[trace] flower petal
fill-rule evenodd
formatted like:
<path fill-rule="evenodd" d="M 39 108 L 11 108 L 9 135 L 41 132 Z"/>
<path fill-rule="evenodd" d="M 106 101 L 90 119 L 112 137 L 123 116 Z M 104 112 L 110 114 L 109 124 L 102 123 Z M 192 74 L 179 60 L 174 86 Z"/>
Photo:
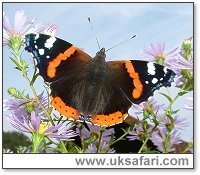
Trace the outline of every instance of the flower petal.
<path fill-rule="evenodd" d="M 21 33 L 20 33 L 24 26 L 26 22 L 27 17 L 24 15 L 24 11 L 22 10 L 17 10 L 15 14 L 15 30 L 17 33 L 17 34 L 21 35 Z"/>
<path fill-rule="evenodd" d="M 31 124 L 35 131 L 39 131 L 40 124 L 41 118 L 40 116 L 36 116 L 35 111 L 32 111 L 31 114 Z"/>

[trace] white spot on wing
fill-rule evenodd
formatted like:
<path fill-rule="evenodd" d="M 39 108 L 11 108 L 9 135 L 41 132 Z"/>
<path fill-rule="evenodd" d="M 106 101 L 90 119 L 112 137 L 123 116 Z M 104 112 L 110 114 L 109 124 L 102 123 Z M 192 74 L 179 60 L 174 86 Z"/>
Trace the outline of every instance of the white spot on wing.
<path fill-rule="evenodd" d="M 34 60 L 35 65 L 39 64 L 38 63 L 36 59 L 34 59 Z"/>
<path fill-rule="evenodd" d="M 53 45 L 56 40 L 56 38 L 54 37 L 50 37 L 50 38 L 46 40 L 45 45 L 46 48 L 51 49 L 49 48 L 53 47 Z"/>
<path fill-rule="evenodd" d="M 168 72 L 166 67 L 163 68 L 165 69 L 163 69 L 165 74 L 167 74 L 167 72 Z"/>
<path fill-rule="evenodd" d="M 48 56 L 47 54 L 46 58 L 50 58 L 49 54 Z"/>
<path fill-rule="evenodd" d="M 154 64 L 150 62 L 150 63 L 147 64 L 148 69 L 148 73 L 151 75 L 155 75 L 155 68 Z"/>
<path fill-rule="evenodd" d="M 39 46 L 35 45 L 35 48 L 38 49 L 38 47 Z"/>
<path fill-rule="evenodd" d="M 147 84 L 149 84 L 149 82 L 147 81 L 144 82 Z"/>
<path fill-rule="evenodd" d="M 153 78 L 152 81 L 153 85 L 154 84 L 158 82 L 158 79 L 157 78 Z"/>
<path fill-rule="evenodd" d="M 40 55 L 44 55 L 44 49 L 39 49 L 39 53 Z"/>
<path fill-rule="evenodd" d="M 39 34 L 37 33 L 35 37 L 35 41 L 36 40 L 39 38 Z"/>
<path fill-rule="evenodd" d="M 164 78 L 160 78 L 160 81 L 164 80 L 162 79 Z"/>

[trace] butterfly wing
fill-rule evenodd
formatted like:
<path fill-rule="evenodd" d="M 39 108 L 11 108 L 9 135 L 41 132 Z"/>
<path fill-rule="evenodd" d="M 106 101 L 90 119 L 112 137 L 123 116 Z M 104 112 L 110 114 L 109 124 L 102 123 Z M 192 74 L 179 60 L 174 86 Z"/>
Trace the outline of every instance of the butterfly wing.
<path fill-rule="evenodd" d="M 32 53 L 35 59 L 37 68 L 39 69 L 39 73 L 43 78 L 46 82 L 52 82 L 64 77 L 65 76 L 73 76 L 73 73 L 81 70 L 86 62 L 87 62 L 92 58 L 84 52 L 75 46 L 70 43 L 59 38 L 43 34 L 28 34 L 25 38 L 25 48 L 27 51 Z"/>
<path fill-rule="evenodd" d="M 44 81 L 50 83 L 51 95 L 51 101 L 53 106 L 60 114 L 65 116 L 69 118 L 78 119 L 77 103 L 80 103 L 80 98 L 75 98 L 76 95 L 81 95 L 83 91 L 81 91 L 83 85 L 84 86 L 86 74 L 85 69 L 87 62 L 92 59 L 91 57 L 81 50 L 75 46 L 68 42 L 58 38 L 43 34 L 28 34 L 25 38 L 25 49 L 29 52 L 33 54 L 34 59 L 36 62 L 36 66 L 39 70 L 39 74 L 43 77 Z"/>
<path fill-rule="evenodd" d="M 165 87 L 170 86 L 175 76 L 175 74 L 173 71 L 166 68 L 161 65 L 155 64 L 150 62 L 135 60 L 131 60 L 133 61 L 114 61 L 108 62 L 108 66 L 115 80 L 117 85 L 122 91 L 127 98 L 135 104 L 138 104 L 142 102 L 147 100 L 149 97 L 153 95 L 154 91 L 158 89 L 163 86 Z"/>

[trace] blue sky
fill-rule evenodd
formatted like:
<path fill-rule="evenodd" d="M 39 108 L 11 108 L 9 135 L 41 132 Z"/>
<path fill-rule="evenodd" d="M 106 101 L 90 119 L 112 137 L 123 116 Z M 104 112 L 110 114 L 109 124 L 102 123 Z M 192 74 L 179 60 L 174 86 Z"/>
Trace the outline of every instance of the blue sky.
<path fill-rule="evenodd" d="M 151 42 L 166 42 L 166 50 L 168 51 L 180 45 L 183 40 L 193 35 L 193 3 L 3 3 L 3 9 L 4 11 L 13 25 L 14 14 L 16 10 L 24 10 L 29 19 L 36 17 L 38 22 L 49 23 L 53 23 L 57 25 L 59 29 L 56 36 L 66 40 L 81 48 L 83 48 L 89 55 L 94 56 L 98 49 L 95 39 L 88 22 L 87 17 L 90 16 L 98 38 L 100 43 L 101 47 L 109 48 L 114 45 L 136 34 L 138 36 L 124 45 L 122 45 L 112 50 L 107 53 L 107 58 L 112 59 L 137 59 L 140 52 L 143 48 Z M 3 87 L 4 85 L 3 93 L 4 99 L 9 98 L 6 91 L 8 87 L 14 86 L 21 90 L 25 89 L 27 93 L 30 93 L 29 88 L 19 72 L 13 69 L 13 65 L 9 59 L 10 53 L 8 48 L 4 48 L 3 53 Z M 186 117 L 190 125 L 181 137 L 189 141 L 192 137 L 192 131 L 193 113 L 180 108 L 187 102 L 182 98 L 178 102 L 175 107 L 181 109 L 180 115 Z M 38 92 L 41 92 L 43 83 L 40 77 L 36 83 L 36 88 Z M 8 122 L 4 119 L 4 130 L 9 130 L 13 129 Z M 159 101 L 166 102 L 157 92 L 154 97 Z M 177 92 L 177 88 L 169 88 L 173 96 Z M 29 54 L 25 53 L 24 55 L 30 64 L 31 58 Z M 167 92 L 164 88 L 160 91 Z M 187 96 L 191 96 L 190 92 Z"/>

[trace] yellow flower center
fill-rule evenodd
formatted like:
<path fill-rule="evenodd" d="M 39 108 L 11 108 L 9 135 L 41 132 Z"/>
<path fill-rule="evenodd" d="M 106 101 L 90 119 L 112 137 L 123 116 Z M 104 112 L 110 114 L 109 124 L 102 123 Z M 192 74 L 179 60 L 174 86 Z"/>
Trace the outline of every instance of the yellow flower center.
<path fill-rule="evenodd" d="M 49 125 L 42 123 L 41 123 L 39 128 L 38 133 L 43 134 L 49 127 Z"/>

